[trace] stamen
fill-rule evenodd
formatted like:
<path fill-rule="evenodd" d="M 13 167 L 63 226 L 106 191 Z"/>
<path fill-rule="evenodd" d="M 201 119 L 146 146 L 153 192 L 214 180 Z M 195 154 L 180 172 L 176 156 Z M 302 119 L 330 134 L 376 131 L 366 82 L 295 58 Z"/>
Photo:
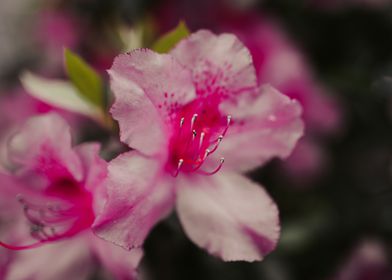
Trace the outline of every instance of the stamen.
<path fill-rule="evenodd" d="M 183 116 L 180 121 L 180 127 L 181 129 L 184 123 L 185 119 Z"/>
<path fill-rule="evenodd" d="M 197 164 L 190 170 L 188 171 L 193 172 L 197 171 L 201 166 L 202 166 L 206 159 L 209 154 L 210 151 L 207 148 L 206 150 L 203 157 L 199 159 Z"/>
<path fill-rule="evenodd" d="M 66 217 L 66 210 L 61 210 L 58 206 L 54 206 L 49 204 L 45 207 L 40 206 L 27 202 L 19 193 L 17 196 L 18 201 L 22 204 L 24 213 L 28 220 L 34 225 L 45 226 L 45 223 L 63 223 L 68 221 L 72 217 Z M 49 211 L 51 215 L 48 217 Z"/>
<path fill-rule="evenodd" d="M 194 172 L 199 170 L 204 163 L 208 156 L 215 152 L 218 148 L 229 128 L 233 118 L 229 115 L 226 116 L 226 124 L 213 125 L 209 127 L 209 118 L 207 114 L 206 123 L 204 125 L 204 117 L 196 126 L 196 121 L 198 121 L 199 115 L 195 112 L 190 119 L 190 128 L 185 124 L 189 120 L 186 116 L 180 118 L 179 129 L 173 137 L 174 137 L 172 144 L 174 159 L 170 162 L 175 164 L 170 168 L 172 176 L 177 177 L 180 172 Z M 201 174 L 210 175 L 214 174 L 220 170 L 224 161 L 222 158 L 217 168 L 210 172 L 200 171 Z M 222 129 L 219 135 L 215 140 L 211 141 L 212 135 L 215 135 L 217 129 Z M 186 126 L 186 130 L 183 130 L 184 125 Z"/>
<path fill-rule="evenodd" d="M 201 148 L 202 147 L 205 135 L 205 133 L 203 132 L 201 132 L 200 137 L 199 144 L 199 148 Z"/>
<path fill-rule="evenodd" d="M 193 127 L 196 120 L 198 116 L 198 114 L 194 114 L 192 117 L 191 122 L 191 130 L 193 130 Z"/>
<path fill-rule="evenodd" d="M 209 154 L 211 154 L 215 152 L 219 146 L 219 145 L 222 141 L 223 139 L 223 135 L 220 135 L 216 141 L 216 142 L 212 149 L 210 149 Z"/>
<path fill-rule="evenodd" d="M 174 175 L 172 176 L 177 177 L 184 162 L 183 158 L 182 160 L 181 158 L 178 162 L 177 169 Z"/>
<path fill-rule="evenodd" d="M 214 170 L 210 172 L 207 172 L 203 170 L 198 170 L 198 174 L 199 173 L 203 175 L 213 175 L 217 173 L 222 167 L 224 162 L 224 158 L 222 158 L 221 157 L 220 162 L 217 168 Z"/>
<path fill-rule="evenodd" d="M 45 225 L 43 224 L 33 224 L 30 229 L 30 235 L 35 238 L 39 240 L 46 240 L 50 238 L 44 230 L 45 229 Z"/>
<path fill-rule="evenodd" d="M 227 117 L 227 121 L 226 126 L 222 134 L 222 136 L 226 136 L 225 135 L 230 125 L 232 117 L 230 116 L 232 115 L 228 115 Z"/>
<path fill-rule="evenodd" d="M 26 217 L 30 223 L 30 235 L 41 243 L 51 241 L 65 237 L 72 232 L 73 225 L 75 225 L 71 222 L 77 218 L 71 209 L 62 209 L 57 205 L 48 204 L 45 206 L 41 206 L 33 204 L 27 201 L 19 194 L 17 197 L 18 201 L 22 204 L 24 213 Z M 56 232 L 55 227 L 62 227 L 63 225 L 67 226 L 71 226 L 64 228 L 64 232 L 58 235 Z M 9 245 L 9 247 L 17 247 L 19 246 Z M 20 246 L 22 248 L 27 247 L 25 246 Z"/>

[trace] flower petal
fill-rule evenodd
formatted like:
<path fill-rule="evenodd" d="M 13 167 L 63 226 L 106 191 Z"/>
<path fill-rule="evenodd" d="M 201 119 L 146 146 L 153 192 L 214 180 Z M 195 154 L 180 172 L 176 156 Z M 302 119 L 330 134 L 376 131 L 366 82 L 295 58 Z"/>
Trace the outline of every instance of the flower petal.
<path fill-rule="evenodd" d="M 143 250 L 137 248 L 130 251 L 124 249 L 111 243 L 94 236 L 95 237 L 91 238 L 92 247 L 101 263 L 105 268 L 105 270 L 110 272 L 114 279 L 118 279 L 129 280 L 136 279 L 136 271 L 140 261 L 143 256 Z"/>
<path fill-rule="evenodd" d="M 132 151 L 121 155 L 109 163 L 109 173 L 107 181 L 104 183 L 107 190 L 107 200 L 102 210 L 98 215 L 96 220 L 93 225 L 93 229 L 98 236 L 104 239 L 112 242 L 127 249 L 141 246 L 152 227 L 172 209 L 174 203 L 173 200 L 174 193 L 171 184 L 170 177 L 161 174 L 161 163 L 157 160 L 152 158 L 148 158 L 135 151 Z"/>
<path fill-rule="evenodd" d="M 250 91 L 257 86 L 257 80 L 251 56 L 248 50 L 238 39 L 235 35 L 227 34 L 216 35 L 206 30 L 201 30 L 191 35 L 179 43 L 170 53 L 183 65 L 192 72 L 193 78 L 195 84 L 199 95 L 219 94 L 229 97 L 235 97 L 237 94 Z"/>
<path fill-rule="evenodd" d="M 81 161 L 83 167 L 84 181 L 85 181 L 84 185 L 88 190 L 93 191 L 100 185 L 107 175 L 107 162 L 99 156 L 100 148 L 100 143 L 85 143 L 75 147 L 74 150 L 78 155 Z"/>
<path fill-rule="evenodd" d="M 235 261 L 239 260 L 248 261 L 262 260 L 264 256 L 275 248 L 280 232 L 278 210 L 274 203 L 263 188 L 240 175 L 233 173 L 220 173 L 209 177 L 198 177 L 183 183 L 178 189 L 177 208 L 178 214 L 185 231 L 192 241 L 212 254 L 220 257 L 226 261 Z"/>
<path fill-rule="evenodd" d="M 27 171 L 34 171 L 45 175 L 49 180 L 53 180 L 65 177 L 72 177 L 78 181 L 82 179 L 82 171 L 80 159 L 72 149 L 71 144 L 72 141 L 69 126 L 62 118 L 55 114 L 50 113 L 40 116 L 34 117 L 25 123 L 19 131 L 10 139 L 8 153 L 10 161 L 20 172 Z"/>
<path fill-rule="evenodd" d="M 9 266 L 5 280 L 24 280 L 28 279 L 51 280 L 67 280 L 71 279 L 76 280 L 82 280 L 87 279 L 89 274 L 92 273 L 93 264 L 93 260 L 88 247 L 84 238 L 76 238 L 71 240 L 63 241 L 40 247 L 33 250 L 20 251 L 15 253 Z"/>
<path fill-rule="evenodd" d="M 11 260 L 11 253 L 10 251 L 6 249 L 0 248 L 0 279 L 5 279 L 6 274 L 9 264 Z"/>
<path fill-rule="evenodd" d="M 261 88 L 261 93 L 256 98 L 250 97 L 241 104 L 234 106 L 227 103 L 223 106 L 222 110 L 232 116 L 233 122 L 216 153 L 225 158 L 225 169 L 241 171 L 247 171 L 258 166 L 275 157 L 285 158 L 289 156 L 303 132 L 303 123 L 301 119 L 301 106 L 295 101 L 282 94 L 270 86 L 265 86 Z"/>
<path fill-rule="evenodd" d="M 140 49 L 127 54 L 122 54 L 116 58 L 112 67 L 109 71 L 111 79 L 111 86 L 116 98 L 111 111 L 114 118 L 119 121 L 121 141 L 127 144 L 132 148 L 149 155 L 156 154 L 165 149 L 167 145 L 166 140 L 165 122 L 168 115 L 181 105 L 190 101 L 195 95 L 190 73 L 186 69 L 176 62 L 174 58 L 169 55 L 161 55 L 149 50 Z"/>
<path fill-rule="evenodd" d="M 107 167 L 108 163 L 99 156 L 100 147 L 100 143 L 85 143 L 75 147 L 74 150 L 78 155 L 81 161 L 83 168 L 84 178 L 83 186 L 89 191 L 93 194 L 93 209 L 98 212 L 102 207 L 103 204 L 106 199 L 106 191 L 103 183 L 107 176 Z"/>

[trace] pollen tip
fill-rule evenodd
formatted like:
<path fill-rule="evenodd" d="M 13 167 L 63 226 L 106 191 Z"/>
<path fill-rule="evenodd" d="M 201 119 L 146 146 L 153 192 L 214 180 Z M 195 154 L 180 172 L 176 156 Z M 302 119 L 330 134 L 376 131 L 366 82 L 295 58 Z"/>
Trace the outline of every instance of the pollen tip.
<path fill-rule="evenodd" d="M 199 115 L 195 113 L 192 117 L 191 122 L 191 129 L 193 129 L 193 126 L 198 116 Z"/>
<path fill-rule="evenodd" d="M 185 119 L 183 116 L 180 121 L 180 128 L 183 126 Z"/>
<path fill-rule="evenodd" d="M 179 159 L 177 166 L 177 168 L 174 174 L 173 175 L 172 173 L 173 177 L 177 177 L 184 162 L 184 161 L 183 159 Z"/>
<path fill-rule="evenodd" d="M 179 159 L 177 167 L 177 175 L 180 170 L 184 162 L 184 160 L 183 159 Z"/>

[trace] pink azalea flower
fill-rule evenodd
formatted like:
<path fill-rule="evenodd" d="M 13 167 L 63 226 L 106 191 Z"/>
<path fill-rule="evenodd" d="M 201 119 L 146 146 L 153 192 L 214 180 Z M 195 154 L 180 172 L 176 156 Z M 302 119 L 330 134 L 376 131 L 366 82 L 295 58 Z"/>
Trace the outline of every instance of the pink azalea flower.
<path fill-rule="evenodd" d="M 187 0 L 167 0 L 156 11 L 157 26 L 164 32 L 170 28 L 183 18 L 192 29 L 203 27 L 211 28 L 219 32 L 227 32 L 234 33 L 241 40 L 251 53 L 259 83 L 268 83 L 284 94 L 299 101 L 303 109 L 303 118 L 306 125 L 306 134 L 300 141 L 302 146 L 297 145 L 293 153 L 293 157 L 282 163 L 285 174 L 289 176 L 291 182 L 295 181 L 300 185 L 311 183 L 315 179 L 319 178 L 328 167 L 328 156 L 320 140 L 335 134 L 341 130 L 343 120 L 342 109 L 338 101 L 329 90 L 315 78 L 312 70 L 304 55 L 279 24 L 264 14 L 256 13 L 248 9 L 239 9 L 227 2 L 218 0 L 213 2 L 204 0 L 195 1 Z M 305 155 L 301 156 L 305 150 Z"/>
<path fill-rule="evenodd" d="M 111 86 L 116 98 L 111 110 L 115 119 L 119 121 L 121 140 L 135 150 L 121 155 L 110 163 L 107 184 L 108 200 L 93 226 L 98 235 L 128 249 L 142 245 L 148 233 L 155 224 L 175 207 L 187 235 L 199 246 L 227 261 L 242 260 L 250 261 L 259 260 L 275 248 L 280 231 L 277 207 L 263 188 L 238 173 L 253 169 L 274 157 L 287 157 L 302 133 L 301 109 L 298 103 L 269 86 L 258 87 L 256 75 L 249 52 L 237 38 L 230 34 L 215 35 L 207 31 L 199 31 L 181 42 L 168 54 L 158 54 L 150 50 L 142 49 L 118 56 L 109 72 L 111 79 Z"/>
<path fill-rule="evenodd" d="M 107 163 L 98 156 L 99 144 L 93 143 L 81 144 L 72 148 L 70 129 L 66 122 L 56 114 L 50 113 L 30 119 L 8 142 L 8 172 L 1 174 L 1 198 L 0 217 L 4 224 L 0 228 L 2 237 L 0 243 L 3 247 L 14 250 L 35 249 L 30 251 L 0 253 L 0 272 L 4 275 L 2 279 L 82 279 L 93 267 L 95 257 L 107 268 L 110 273 L 120 279 L 133 279 L 136 267 L 142 255 L 141 250 L 126 251 L 93 235 L 90 229 L 95 217 L 96 208 L 106 196 L 102 183 L 107 175 Z M 55 256 L 62 256 L 60 260 Z"/>

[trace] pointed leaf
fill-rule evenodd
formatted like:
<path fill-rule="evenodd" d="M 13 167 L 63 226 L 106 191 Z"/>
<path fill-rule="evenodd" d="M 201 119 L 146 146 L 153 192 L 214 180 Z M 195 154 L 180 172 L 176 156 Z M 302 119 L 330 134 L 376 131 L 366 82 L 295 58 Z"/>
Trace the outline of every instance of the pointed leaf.
<path fill-rule="evenodd" d="M 181 21 L 175 29 L 165 34 L 157 40 L 154 44 L 152 48 L 155 51 L 159 53 L 166 53 L 170 51 L 177 43 L 189 35 L 190 33 L 189 29 L 183 21 Z"/>
<path fill-rule="evenodd" d="M 81 58 L 79 56 L 67 49 L 66 48 L 64 53 L 65 61 L 65 65 L 67 73 L 71 81 L 78 90 L 81 96 L 86 100 L 100 108 L 104 108 L 104 91 L 103 82 L 99 74 L 91 67 Z"/>

